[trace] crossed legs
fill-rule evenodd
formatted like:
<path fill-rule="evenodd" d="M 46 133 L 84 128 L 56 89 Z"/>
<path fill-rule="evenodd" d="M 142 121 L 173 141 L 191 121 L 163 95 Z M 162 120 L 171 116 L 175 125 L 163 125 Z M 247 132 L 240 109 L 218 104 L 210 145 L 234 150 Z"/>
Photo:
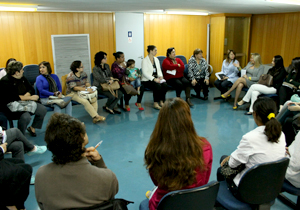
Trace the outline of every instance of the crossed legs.
<path fill-rule="evenodd" d="M 236 106 L 238 98 L 241 92 L 242 88 L 246 86 L 246 79 L 241 77 L 240 78 L 236 80 L 236 81 L 230 89 L 222 95 L 223 98 L 227 98 L 232 91 L 235 90 L 236 90 L 236 92 L 233 106 L 234 110 L 237 106 Z"/>

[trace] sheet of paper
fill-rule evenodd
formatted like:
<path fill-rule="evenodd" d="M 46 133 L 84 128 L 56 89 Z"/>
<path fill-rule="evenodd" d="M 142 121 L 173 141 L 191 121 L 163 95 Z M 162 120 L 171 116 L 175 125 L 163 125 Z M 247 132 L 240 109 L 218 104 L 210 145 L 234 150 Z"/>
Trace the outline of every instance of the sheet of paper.
<path fill-rule="evenodd" d="M 176 70 L 168 70 L 165 72 L 172 75 L 176 75 Z"/>
<path fill-rule="evenodd" d="M 241 76 L 242 78 L 245 74 L 246 76 L 246 70 L 241 70 Z"/>
<path fill-rule="evenodd" d="M 163 78 L 161 81 L 160 79 L 160 83 L 162 83 L 166 82 L 165 78 L 164 80 Z"/>

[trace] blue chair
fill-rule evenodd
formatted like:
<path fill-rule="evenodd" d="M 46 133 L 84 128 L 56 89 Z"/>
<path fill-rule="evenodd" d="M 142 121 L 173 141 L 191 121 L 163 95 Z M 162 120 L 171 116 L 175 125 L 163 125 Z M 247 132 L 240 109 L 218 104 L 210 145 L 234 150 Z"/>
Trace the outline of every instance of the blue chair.
<path fill-rule="evenodd" d="M 188 64 L 185 64 L 184 67 L 185 67 L 184 72 L 184 77 L 187 78 L 188 78 Z"/>
<path fill-rule="evenodd" d="M 219 187 L 219 182 L 213 181 L 205 185 L 196 188 L 181 190 L 174 191 L 170 192 L 164 196 L 161 200 L 158 205 L 157 210 L 197 210 L 201 209 L 206 210 L 213 210 L 214 208 L 215 202 Z M 145 210 L 149 209 L 148 206 L 149 200 L 147 199 L 142 202 L 140 206 L 140 210 Z"/>
<path fill-rule="evenodd" d="M 24 76 L 29 82 L 32 86 L 33 86 L 36 80 L 36 77 L 40 75 L 39 70 L 39 66 L 35 64 L 30 64 L 32 65 L 27 65 L 23 67 L 24 72 Z"/>
<path fill-rule="evenodd" d="M 278 199 L 284 203 L 289 206 L 293 209 L 300 209 L 300 188 L 298 188 L 294 187 L 291 183 L 286 180 L 285 180 L 282 187 L 282 192 L 286 192 L 290 194 L 298 196 L 297 198 L 297 202 L 296 204 L 289 199 L 281 193 L 279 194 Z"/>
<path fill-rule="evenodd" d="M 159 60 L 161 69 L 162 69 L 162 65 L 163 61 L 166 57 L 167 56 L 157 56 L 158 60 Z"/>
<path fill-rule="evenodd" d="M 175 57 L 181 59 L 184 64 L 187 64 L 187 60 L 185 56 L 181 55 L 178 55 Z"/>
<path fill-rule="evenodd" d="M 276 161 L 259 164 L 252 167 L 243 175 L 241 179 L 238 187 L 238 191 L 241 199 L 239 200 L 234 196 L 228 188 L 226 181 L 220 182 L 219 192 L 218 193 L 217 200 L 221 205 L 227 209 L 234 210 L 246 210 L 257 209 L 260 207 L 268 207 L 274 204 L 275 199 L 281 191 L 282 184 L 283 184 L 286 171 L 289 162 L 289 158 L 283 158 Z"/>

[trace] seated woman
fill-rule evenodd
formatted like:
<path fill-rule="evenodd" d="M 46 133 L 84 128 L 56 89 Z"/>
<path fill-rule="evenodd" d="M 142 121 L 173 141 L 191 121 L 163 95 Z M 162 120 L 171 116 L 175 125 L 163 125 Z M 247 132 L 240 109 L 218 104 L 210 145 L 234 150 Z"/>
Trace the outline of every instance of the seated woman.
<path fill-rule="evenodd" d="M 159 202 L 165 194 L 171 191 L 198 187 L 207 184 L 210 176 L 212 164 L 212 149 L 210 143 L 203 137 L 198 136 L 194 127 L 189 106 L 181 98 L 174 98 L 166 101 L 159 113 L 157 121 L 149 142 L 145 151 L 145 163 L 146 167 L 149 171 L 150 176 L 153 182 L 158 188 L 152 192 L 150 200 L 146 200 L 141 203 L 140 209 L 146 209 L 155 210 Z"/>
<path fill-rule="evenodd" d="M 91 86 L 89 82 L 88 83 L 87 75 L 83 70 L 83 66 L 81 61 L 77 60 L 72 63 L 70 67 L 71 71 L 68 75 L 66 80 L 67 88 L 67 96 L 73 97 L 72 98 L 72 100 L 76 101 L 84 106 L 85 109 L 93 119 L 93 123 L 96 123 L 100 121 L 104 121 L 105 117 L 98 115 L 97 110 L 98 112 L 98 104 L 97 100 L 91 104 L 89 100 L 80 97 L 78 93 L 81 91 L 87 91 L 90 93 L 94 93 L 93 89 L 90 88 Z"/>
<path fill-rule="evenodd" d="M 51 116 L 46 129 L 45 140 L 48 149 L 52 152 L 52 160 L 53 162 L 39 168 L 36 174 L 35 185 L 35 194 L 39 207 L 44 210 L 65 209 L 89 207 L 114 198 L 118 191 L 118 181 L 115 174 L 111 170 L 107 168 L 102 157 L 94 147 L 84 148 L 89 142 L 84 124 L 77 119 L 65 114 L 55 113 Z"/>
<path fill-rule="evenodd" d="M 282 131 L 284 132 L 286 139 L 286 143 L 288 147 L 294 140 L 297 133 L 294 128 L 293 125 L 293 121 L 297 114 L 298 115 L 300 112 L 300 102 L 297 102 L 287 101 L 284 105 L 279 113 L 276 117 L 276 119 L 280 122 L 282 126 Z"/>
<path fill-rule="evenodd" d="M 153 107 L 156 109 L 160 110 L 164 103 L 167 90 L 167 85 L 163 77 L 163 75 L 161 69 L 159 60 L 155 57 L 157 53 L 157 48 L 153 45 L 149 45 L 147 48 L 148 56 L 145 57 L 142 61 L 142 78 L 141 80 L 144 87 L 153 90 L 153 100 L 154 102 Z"/>
<path fill-rule="evenodd" d="M 214 83 L 217 89 L 221 91 L 221 94 L 223 94 L 227 91 L 229 86 L 234 84 L 235 82 L 239 77 L 238 75 L 239 71 L 238 66 L 239 66 L 239 62 L 240 61 L 236 60 L 236 54 L 234 50 L 228 50 L 227 57 L 223 62 L 222 64 L 222 68 L 220 74 L 221 74 L 225 75 L 220 79 L 217 79 Z"/>
<path fill-rule="evenodd" d="M 231 92 L 236 89 L 234 102 L 233 107 L 234 110 L 237 109 L 237 101 L 241 92 L 242 88 L 245 87 L 250 88 L 251 85 L 257 83 L 257 82 L 264 71 L 264 68 L 262 64 L 260 55 L 257 53 L 251 53 L 251 56 L 250 61 L 247 65 L 243 70 L 246 70 L 246 74 L 236 80 L 231 88 L 226 92 L 221 95 L 222 98 L 226 98 L 229 97 Z M 237 67 L 240 68 L 239 64 L 237 64 Z"/>
<path fill-rule="evenodd" d="M 126 93 L 123 87 L 122 86 L 122 81 L 124 76 L 127 83 L 128 81 L 129 85 L 131 81 L 135 81 L 134 80 L 133 78 L 128 78 L 126 74 L 126 67 L 124 53 L 119 51 L 115 53 L 113 53 L 113 54 L 116 60 L 115 61 L 112 65 L 111 68 L 112 73 L 114 78 L 120 79 L 119 80 L 120 86 L 120 90 L 121 90 L 124 96 L 125 104 L 125 109 L 128 111 L 130 111 L 129 100 L 131 99 L 131 95 Z M 145 109 L 141 106 L 141 101 L 144 93 L 144 89 L 143 84 L 140 88 L 140 93 L 141 94 L 137 95 L 137 101 L 135 104 L 138 108 L 141 111 Z"/>
<path fill-rule="evenodd" d="M 118 110 L 117 105 L 118 101 L 122 98 L 123 94 L 119 89 L 114 91 L 118 92 L 117 93 L 118 98 L 117 96 L 116 98 L 110 91 L 103 91 L 101 84 L 107 83 L 111 83 L 113 82 L 113 78 L 112 73 L 108 64 L 107 63 L 107 54 L 101 51 L 95 54 L 95 59 L 94 61 L 95 65 L 93 69 L 93 74 L 94 80 L 93 85 L 97 87 L 98 93 L 104 95 L 108 97 L 106 104 L 103 108 L 106 111 L 111 114 L 120 114 L 122 113 Z"/>
<path fill-rule="evenodd" d="M 4 154 L 7 150 L 7 143 L 3 143 L 5 144 L 0 144 L 0 185 L 1 189 L 0 194 L 1 200 L 0 205 L 0 209 L 14 209 L 12 210 L 21 209 L 25 209 L 24 205 L 27 198 L 29 194 L 29 188 L 32 172 L 32 168 L 29 164 L 25 164 L 22 159 L 16 159 L 12 158 L 4 159 Z"/>
<path fill-rule="evenodd" d="M 208 98 L 209 77 L 210 77 L 209 67 L 206 61 L 203 57 L 203 51 L 200 49 L 196 49 L 191 57 L 188 62 L 188 78 L 192 85 L 196 93 L 196 98 L 201 98 L 200 95 L 201 89 L 203 89 L 204 100 L 207 100 Z"/>
<path fill-rule="evenodd" d="M 35 117 L 31 126 L 27 128 L 31 120 L 32 113 L 25 111 L 20 111 L 12 112 L 8 109 L 7 105 L 11 102 L 18 101 L 38 101 L 39 97 L 38 95 L 34 95 L 35 93 L 34 89 L 23 75 L 24 72 L 22 63 L 18 61 L 13 61 L 9 63 L 7 70 L 7 75 L 3 77 L 0 81 L 0 89 L 6 91 L 2 91 L 2 98 L 0 104 L 0 110 L 5 114 L 8 119 L 18 119 L 18 127 L 20 131 L 25 134 L 26 127 L 31 136 L 36 136 L 35 129 L 41 129 L 43 122 L 45 116 L 47 112 L 46 107 L 39 103 L 36 103 L 37 107 L 34 113 Z"/>
<path fill-rule="evenodd" d="M 36 86 L 38 90 L 40 98 L 41 103 L 44 105 L 50 105 L 54 107 L 54 112 L 56 112 L 61 113 L 61 109 L 65 108 L 65 112 L 71 116 L 72 116 L 72 104 L 70 103 L 71 97 L 65 97 L 63 98 L 62 91 L 62 87 L 58 77 L 56 74 L 52 74 L 52 69 L 50 63 L 46 61 L 44 61 L 39 64 L 40 75 L 36 79 Z M 57 105 L 57 103 L 53 103 L 49 99 L 50 96 L 56 96 L 60 99 L 62 99 Z"/>
<path fill-rule="evenodd" d="M 13 58 L 9 58 L 11 59 L 8 59 L 6 63 L 6 67 L 0 71 L 0 79 L 6 75 L 8 73 L 6 71 L 9 63 L 12 61 L 16 61 L 17 60 Z"/>
<path fill-rule="evenodd" d="M 299 163 L 300 155 L 300 132 L 299 132 L 296 137 L 292 144 L 287 148 L 287 152 L 290 157 L 290 161 L 286 172 L 286 178 L 294 187 L 299 188 L 300 188 L 300 161 Z"/>
<path fill-rule="evenodd" d="M 239 106 L 244 104 L 245 102 L 249 102 L 251 99 L 251 104 L 248 112 L 244 113 L 247 115 L 252 115 L 253 109 L 253 105 L 259 95 L 264 94 L 273 94 L 278 93 L 279 89 L 281 86 L 283 81 L 286 76 L 286 72 L 283 63 L 283 58 L 279 55 L 277 55 L 273 57 L 272 62 L 273 67 L 269 70 L 267 74 L 271 75 L 273 78 L 273 85 L 269 87 L 265 85 L 259 84 L 253 84 L 249 89 L 246 94 L 243 98 L 238 104 Z"/>
<path fill-rule="evenodd" d="M 284 134 L 282 132 L 280 123 L 276 120 L 275 115 L 277 111 L 276 104 L 271 98 L 262 97 L 257 99 L 254 104 L 253 109 L 253 116 L 254 120 L 258 127 L 244 135 L 241 140 L 237 148 L 230 156 L 221 158 L 221 166 L 225 165 L 225 162 L 229 161 L 228 163 L 231 168 L 235 168 L 244 163 L 246 168 L 236 175 L 233 180 L 225 179 L 228 183 L 229 188 L 233 195 L 239 198 L 238 186 L 241 179 L 244 173 L 253 166 L 261 163 L 275 161 L 285 157 L 285 147 L 286 143 Z M 218 181 L 223 181 L 224 179 L 220 173 L 220 167 L 217 175 Z"/>
<path fill-rule="evenodd" d="M 284 84 L 280 87 L 279 92 L 279 98 L 280 110 L 285 102 L 288 100 L 290 100 L 291 96 L 294 94 L 295 90 L 299 89 L 300 87 L 300 57 L 297 57 L 292 60 L 292 69 L 288 76 L 286 80 L 286 85 Z"/>
<path fill-rule="evenodd" d="M 176 57 L 175 50 L 173 47 L 167 49 L 167 53 L 166 54 L 167 58 L 163 60 L 162 67 L 164 77 L 167 82 L 167 84 L 175 88 L 176 92 L 176 97 L 180 97 L 181 93 L 183 89 L 185 90 L 186 100 L 186 102 L 190 105 L 188 106 L 193 106 L 193 105 L 190 99 L 191 96 L 190 91 L 190 83 L 184 76 L 184 68 L 185 70 L 184 64 L 181 59 L 177 58 Z"/>

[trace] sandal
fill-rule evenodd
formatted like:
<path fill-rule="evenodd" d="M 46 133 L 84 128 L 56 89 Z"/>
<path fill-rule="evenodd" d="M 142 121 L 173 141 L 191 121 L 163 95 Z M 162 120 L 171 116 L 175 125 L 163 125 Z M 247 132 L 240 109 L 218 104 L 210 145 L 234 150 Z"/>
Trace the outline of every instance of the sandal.
<path fill-rule="evenodd" d="M 107 107 L 105 107 L 105 111 L 111 114 L 115 114 L 113 110 L 112 110 Z"/>
<path fill-rule="evenodd" d="M 102 116 L 98 116 L 100 115 L 97 116 L 93 118 L 93 123 L 96 123 L 100 121 L 105 121 L 106 118 Z"/>
<path fill-rule="evenodd" d="M 31 136 L 36 137 L 36 133 L 31 130 L 31 127 L 28 127 L 27 130 Z"/>
<path fill-rule="evenodd" d="M 129 105 L 125 105 L 125 110 L 128 112 L 130 112 L 130 109 Z"/>
<path fill-rule="evenodd" d="M 225 95 L 223 94 L 220 96 L 224 99 L 228 98 L 229 96 L 230 98 L 230 94 L 225 97 Z"/>

